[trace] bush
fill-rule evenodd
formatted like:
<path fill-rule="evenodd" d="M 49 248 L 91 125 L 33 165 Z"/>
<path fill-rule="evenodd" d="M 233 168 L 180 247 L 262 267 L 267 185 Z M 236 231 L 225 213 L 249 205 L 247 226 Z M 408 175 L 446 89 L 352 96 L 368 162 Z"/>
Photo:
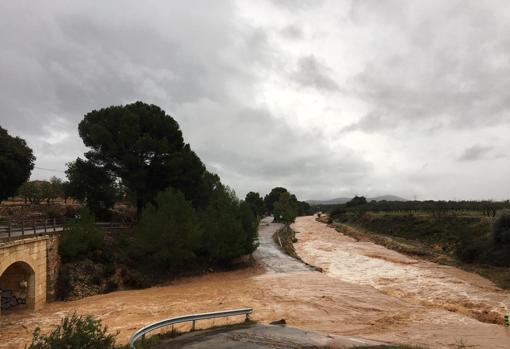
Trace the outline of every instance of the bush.
<path fill-rule="evenodd" d="M 58 326 L 47 335 L 42 335 L 39 327 L 37 327 L 33 334 L 33 340 L 28 349 L 67 349 L 71 348 L 90 349 L 111 349 L 115 348 L 115 340 L 116 334 L 107 334 L 107 328 L 102 326 L 101 321 L 89 316 L 80 316 L 73 314 L 72 316 L 63 318 Z"/>
<path fill-rule="evenodd" d="M 292 200 L 291 195 L 287 192 L 283 192 L 285 193 L 280 194 L 279 199 L 274 203 L 273 207 L 273 214 L 276 221 L 281 222 L 288 224 L 293 223 L 298 213 L 297 201 Z"/>
<path fill-rule="evenodd" d="M 246 235 L 245 244 L 245 249 L 244 253 L 247 254 L 254 252 L 258 246 L 258 218 L 253 212 L 250 207 L 245 201 L 240 204 L 240 216 L 243 229 Z"/>
<path fill-rule="evenodd" d="M 154 205 L 150 204 L 145 207 L 135 233 L 135 250 L 133 250 L 136 259 L 143 259 L 148 266 L 158 269 L 166 269 L 177 266 L 181 266 L 196 257 L 195 252 L 200 246 L 202 232 L 199 220 L 191 203 L 185 199 L 184 194 L 173 189 L 168 189 L 157 195 Z"/>
<path fill-rule="evenodd" d="M 330 213 L 330 218 L 333 219 L 341 219 L 347 211 L 342 207 L 344 206 L 338 206 L 334 208 L 333 208 Z"/>
<path fill-rule="evenodd" d="M 488 250 L 491 248 L 491 244 L 489 240 L 485 239 L 480 239 L 476 240 L 468 240 L 462 241 L 459 245 L 456 250 L 456 254 L 458 258 L 462 261 L 466 263 L 474 263 L 483 259 Z"/>
<path fill-rule="evenodd" d="M 104 244 L 104 233 L 96 226 L 94 217 L 87 208 L 80 210 L 80 219 L 66 226 L 62 234 L 59 246 L 59 253 L 63 262 L 67 262 L 79 260 L 86 258 L 91 253 L 102 248 Z"/>
<path fill-rule="evenodd" d="M 236 257 L 253 252 L 257 246 L 256 240 L 257 236 L 256 230 L 257 226 L 256 218 L 250 213 L 248 207 L 240 203 L 233 192 L 226 187 L 220 186 L 214 192 L 206 209 L 201 212 L 200 216 L 204 230 L 203 241 L 203 253 L 212 259 L 223 263 L 227 262 Z"/>
<path fill-rule="evenodd" d="M 495 244 L 510 244 L 510 210 L 503 210 L 499 215 L 495 221 L 493 225 L 492 230 L 493 237 Z"/>

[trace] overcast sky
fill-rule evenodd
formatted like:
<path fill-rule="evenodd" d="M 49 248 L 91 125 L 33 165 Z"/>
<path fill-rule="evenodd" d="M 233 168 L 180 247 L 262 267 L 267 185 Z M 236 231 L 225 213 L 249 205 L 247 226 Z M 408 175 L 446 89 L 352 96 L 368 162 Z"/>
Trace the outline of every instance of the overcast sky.
<path fill-rule="evenodd" d="M 13 134 L 25 138 L 37 156 L 34 180 L 65 175 L 39 168 L 65 170 L 65 163 L 83 155 L 85 149 L 76 128 L 85 113 L 94 109 L 138 101 L 157 104 L 178 121 L 186 139 L 210 169 L 241 196 L 252 190 L 265 194 L 273 186 L 285 186 L 301 199 L 322 199 L 359 194 L 370 196 L 389 194 L 421 199 L 510 199 L 510 1 L 327 0 L 221 1 L 18 1 L 0 1 L 0 125 Z"/>

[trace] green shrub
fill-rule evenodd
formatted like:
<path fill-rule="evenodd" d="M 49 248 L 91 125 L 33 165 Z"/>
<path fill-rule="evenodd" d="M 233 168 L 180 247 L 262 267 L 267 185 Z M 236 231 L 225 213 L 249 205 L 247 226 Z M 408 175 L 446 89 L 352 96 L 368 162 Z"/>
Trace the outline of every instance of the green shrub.
<path fill-rule="evenodd" d="M 288 224 L 293 223 L 298 213 L 297 202 L 293 200 L 291 196 L 288 192 L 280 193 L 279 199 L 274 203 L 273 207 L 273 214 L 276 221 L 281 222 Z"/>
<path fill-rule="evenodd" d="M 330 218 L 333 219 L 341 219 L 346 213 L 347 212 L 343 206 L 338 206 L 334 208 L 333 208 L 330 213 Z"/>
<path fill-rule="evenodd" d="M 245 253 L 246 236 L 239 215 L 239 203 L 233 192 L 223 187 L 219 187 L 213 194 L 208 205 L 205 210 L 201 212 L 200 217 L 204 228 L 203 243 L 203 252 L 210 258 L 222 262 L 226 262 Z"/>
<path fill-rule="evenodd" d="M 199 220 L 191 202 L 187 201 L 182 193 L 173 189 L 168 189 L 157 195 L 154 205 L 149 203 L 143 211 L 140 221 L 135 230 L 135 247 L 133 251 L 136 259 L 144 261 L 148 266 L 158 269 L 166 269 L 177 266 L 181 266 L 196 257 L 195 252 L 200 246 L 202 232 Z"/>
<path fill-rule="evenodd" d="M 80 210 L 80 219 L 67 225 L 64 229 L 59 245 L 59 253 L 63 262 L 67 262 L 79 260 L 86 258 L 91 253 L 102 248 L 104 244 L 104 233 L 96 226 L 94 217 L 87 208 Z"/>
<path fill-rule="evenodd" d="M 258 246 L 258 219 L 251 209 L 248 203 L 242 202 L 240 205 L 240 217 L 244 233 L 246 234 L 245 242 L 245 246 L 243 254 L 248 254 L 254 252 Z"/>
<path fill-rule="evenodd" d="M 200 216 L 204 230 L 202 253 L 211 259 L 223 263 L 227 263 L 234 258 L 246 254 L 253 252 L 257 246 L 257 219 L 250 211 L 249 207 L 245 204 L 239 202 L 234 192 L 228 188 L 223 186 L 219 186 L 212 195 L 206 209 L 200 212 Z"/>
<path fill-rule="evenodd" d="M 101 321 L 89 316 L 80 316 L 73 314 L 72 316 L 63 318 L 60 323 L 56 328 L 46 335 L 42 335 L 39 327 L 37 327 L 33 334 L 33 340 L 28 349 L 67 349 L 71 348 L 90 349 L 111 349 L 115 348 L 115 342 L 116 334 L 108 334 L 107 328 L 102 326 Z"/>
<path fill-rule="evenodd" d="M 457 247 L 456 252 L 457 257 L 462 261 L 466 263 L 474 263 L 483 260 L 488 251 L 491 247 L 491 242 L 487 239 L 478 239 L 474 240 L 465 240 L 460 243 Z"/>
<path fill-rule="evenodd" d="M 504 210 L 499 214 L 492 227 L 492 231 L 493 237 L 495 244 L 510 244 L 510 210 Z"/>

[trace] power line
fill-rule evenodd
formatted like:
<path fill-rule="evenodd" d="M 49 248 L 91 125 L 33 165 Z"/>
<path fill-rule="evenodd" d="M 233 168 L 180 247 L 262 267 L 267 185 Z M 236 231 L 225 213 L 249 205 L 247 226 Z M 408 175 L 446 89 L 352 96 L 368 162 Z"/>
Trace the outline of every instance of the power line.
<path fill-rule="evenodd" d="M 35 169 L 41 170 L 54 172 L 65 173 L 65 171 L 56 169 L 51 169 L 45 168 L 34 166 Z"/>

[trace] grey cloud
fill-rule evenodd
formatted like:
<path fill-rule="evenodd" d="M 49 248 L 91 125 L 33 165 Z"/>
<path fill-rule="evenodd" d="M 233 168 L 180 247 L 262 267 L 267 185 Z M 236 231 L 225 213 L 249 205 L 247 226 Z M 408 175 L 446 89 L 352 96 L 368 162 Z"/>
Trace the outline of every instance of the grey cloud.
<path fill-rule="evenodd" d="M 283 36 L 284 37 L 288 39 L 294 40 L 298 40 L 303 38 L 304 34 L 301 28 L 296 25 L 288 25 L 280 31 Z"/>
<path fill-rule="evenodd" d="M 272 3 L 281 8 L 291 11 L 303 11 L 322 6 L 324 2 L 323 0 L 271 0 Z"/>
<path fill-rule="evenodd" d="M 333 188 L 340 184 L 347 186 L 355 186 L 372 171 L 372 164 L 368 162 L 354 150 L 346 148 L 331 148 L 318 131 L 304 131 L 291 127 L 286 121 L 276 118 L 265 110 L 259 109 L 231 109 L 221 105 L 222 117 L 210 120 L 206 129 L 192 128 L 187 125 L 199 122 L 194 120 L 199 114 L 194 110 L 192 114 L 185 116 L 183 127 L 191 143 L 199 155 L 208 160 L 211 167 L 223 177 L 231 179 L 231 183 L 237 188 L 251 187 L 262 192 L 267 192 L 271 186 L 282 185 L 287 187 L 303 197 L 310 197 L 319 193 L 325 193 L 332 188 L 332 178 L 334 181 Z M 221 141 L 216 137 L 221 133 Z M 270 184 L 267 178 L 271 178 Z"/>
<path fill-rule="evenodd" d="M 395 121 L 376 112 L 370 112 L 364 116 L 358 121 L 347 126 L 342 129 L 342 132 L 360 131 L 368 133 L 377 132 L 382 130 L 393 129 L 396 125 Z"/>
<path fill-rule="evenodd" d="M 211 170 L 215 171 L 241 195 L 250 190 L 266 192 L 274 185 L 286 186 L 303 198 L 330 197 L 363 193 L 385 194 L 390 192 L 409 197 L 415 192 L 425 195 L 434 188 L 436 196 L 446 195 L 441 175 L 456 178 L 464 175 L 451 168 L 439 171 L 438 159 L 428 157 L 425 147 L 451 133 L 459 142 L 468 139 L 489 139 L 495 147 L 479 157 L 494 155 L 485 164 L 492 167 L 491 191 L 499 194 L 506 182 L 497 178 L 508 174 L 501 154 L 506 153 L 510 115 L 510 40 L 501 34 L 510 31 L 510 25 L 497 3 L 426 1 L 353 1 L 349 19 L 335 1 L 270 1 L 274 6 L 260 6 L 271 11 L 276 21 L 269 23 L 242 13 L 242 2 L 225 1 L 133 1 L 92 3 L 85 0 L 69 1 L 58 0 L 49 2 L 0 1 L 0 48 L 0 124 L 14 134 L 26 138 L 38 158 L 36 166 L 63 170 L 66 163 L 84 152 L 76 127 L 85 113 L 93 109 L 140 100 L 157 104 L 178 120 L 188 141 Z M 371 133 L 390 133 L 394 130 L 405 132 L 407 142 L 424 155 L 422 161 L 432 163 L 427 172 L 420 169 L 410 174 L 396 165 L 394 172 L 381 154 L 359 145 L 392 140 L 399 137 L 372 137 Z M 342 110 L 342 116 L 357 121 L 344 128 L 342 132 L 361 131 L 353 136 L 356 142 L 346 143 L 351 135 L 332 139 L 337 129 L 329 110 Z M 317 108 L 310 106 L 312 116 L 300 115 L 299 123 L 294 120 L 292 101 L 302 97 L 302 101 L 317 100 Z M 466 190 L 458 183 L 473 183 L 467 176 L 454 182 L 457 192 L 485 196 L 485 190 Z M 349 48 L 350 39 L 335 47 L 341 32 L 360 40 Z M 346 66 L 327 66 L 322 62 L 334 62 L 345 56 Z M 34 178 L 47 178 L 55 173 L 35 170 Z M 397 159 L 405 159 L 406 153 L 397 147 L 392 147 Z M 448 153 L 443 155 L 449 161 L 464 155 Z M 279 100 L 275 102 L 272 94 L 277 88 Z M 466 161 L 463 166 L 476 166 L 475 162 Z M 293 68 L 288 68 L 289 62 L 297 62 Z"/>
<path fill-rule="evenodd" d="M 361 73 L 351 80 L 351 85 L 358 96 L 372 105 L 374 111 L 385 114 L 399 122 L 411 126 L 422 120 L 440 119 L 445 127 L 462 128 L 508 123 L 510 119 L 510 65 L 506 64 L 510 59 L 510 48 L 508 39 L 498 33 L 510 31 L 510 25 L 503 14 L 499 16 L 493 4 L 482 2 L 468 2 L 470 6 L 464 6 L 465 2 L 426 2 L 412 1 L 404 3 L 391 1 L 385 2 L 361 1 L 353 3 L 353 17 L 357 24 L 364 28 L 383 27 L 387 36 L 379 37 L 388 44 L 381 48 Z"/>
<path fill-rule="evenodd" d="M 459 158 L 460 161 L 474 161 L 486 158 L 487 155 L 493 150 L 492 146 L 475 145 L 465 149 L 463 153 Z"/>
<path fill-rule="evenodd" d="M 320 90 L 333 91 L 339 91 L 339 86 L 330 76 L 330 69 L 318 61 L 313 55 L 309 55 L 300 58 L 297 63 L 297 70 L 292 74 L 292 78 L 297 82 L 303 86 L 314 87 Z"/>

